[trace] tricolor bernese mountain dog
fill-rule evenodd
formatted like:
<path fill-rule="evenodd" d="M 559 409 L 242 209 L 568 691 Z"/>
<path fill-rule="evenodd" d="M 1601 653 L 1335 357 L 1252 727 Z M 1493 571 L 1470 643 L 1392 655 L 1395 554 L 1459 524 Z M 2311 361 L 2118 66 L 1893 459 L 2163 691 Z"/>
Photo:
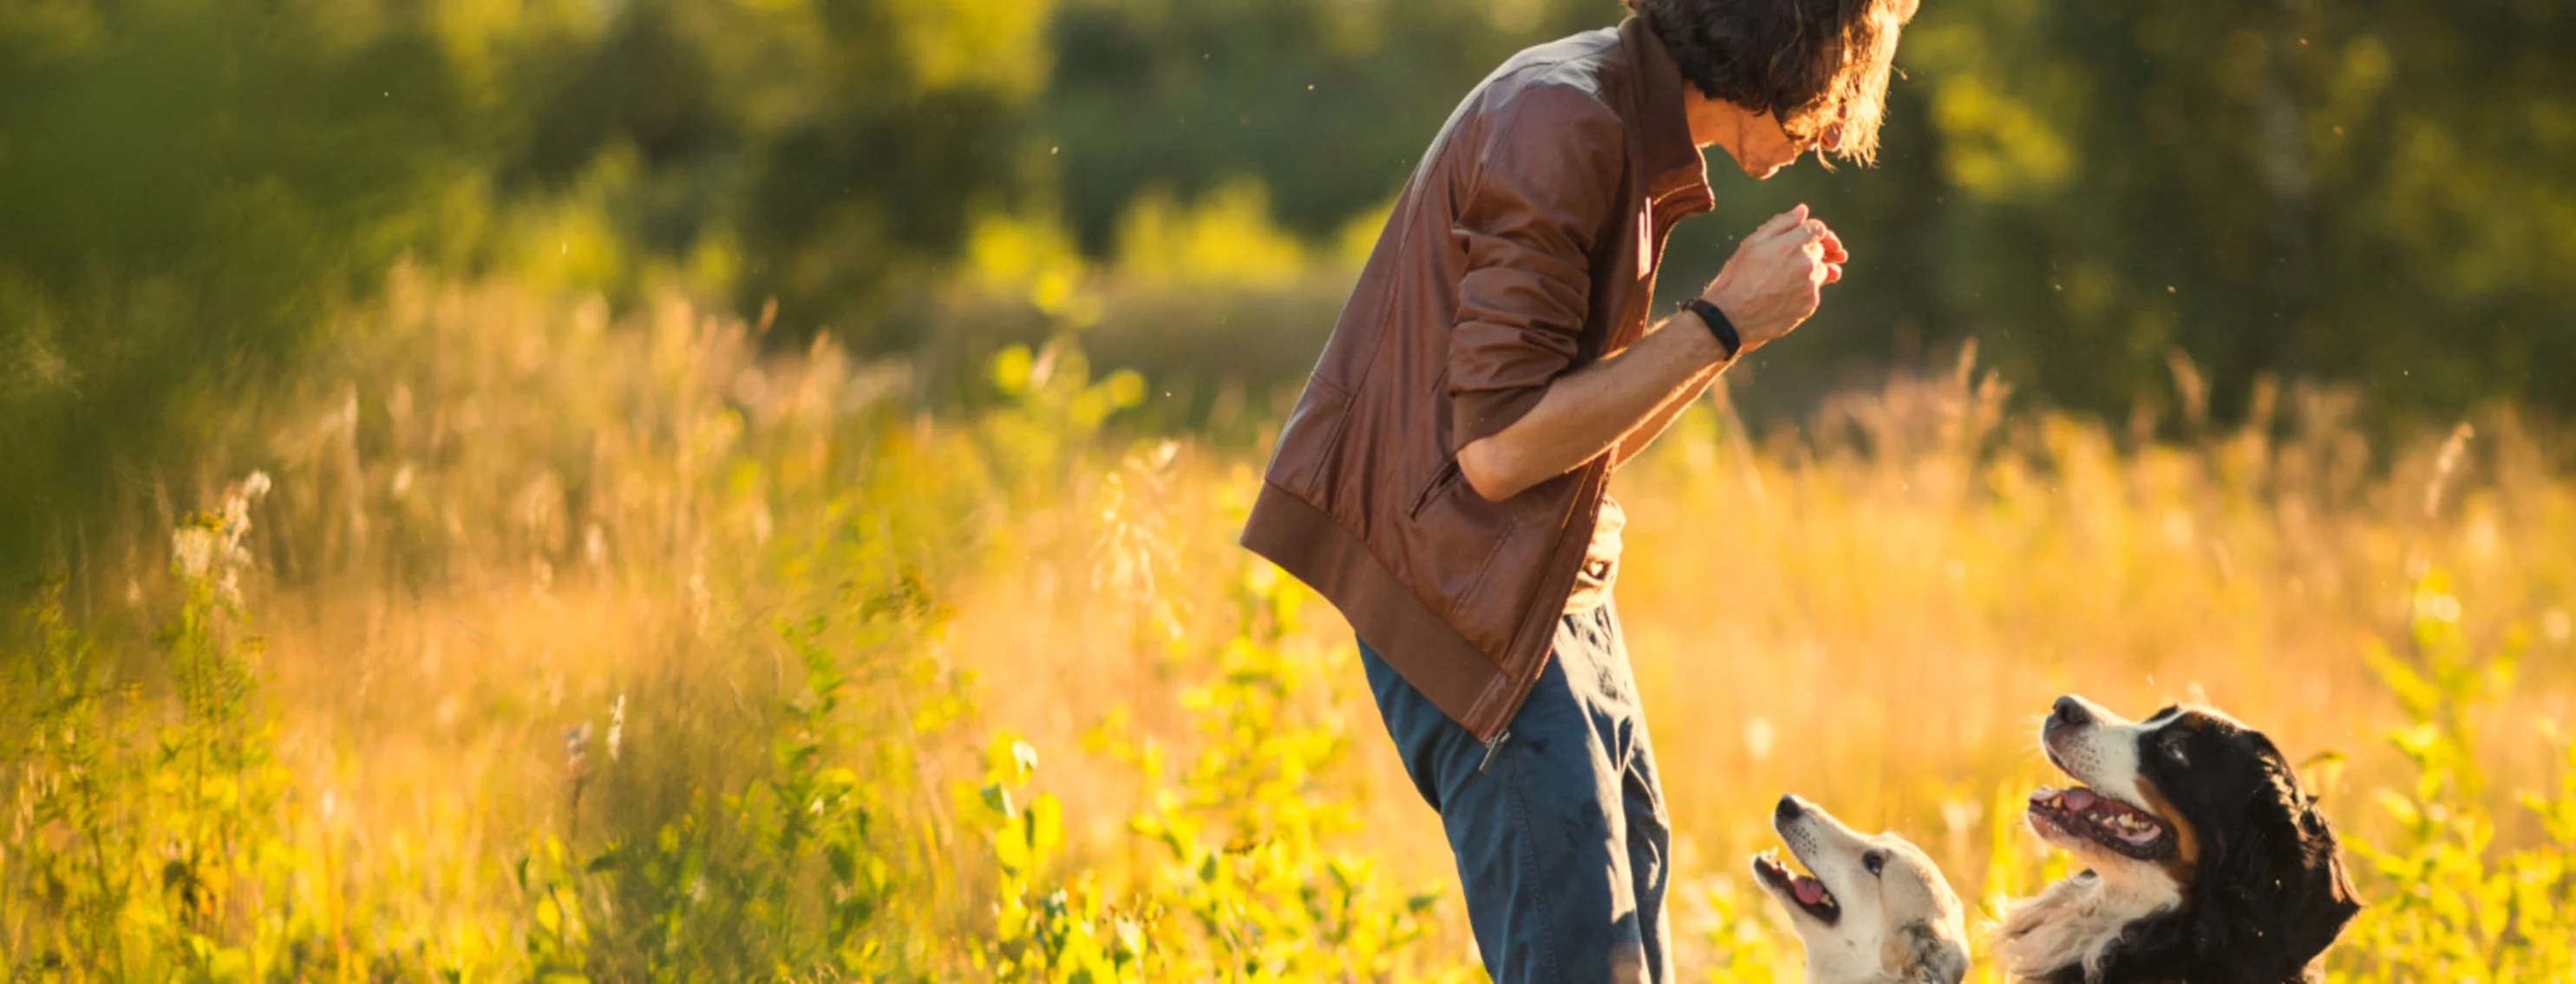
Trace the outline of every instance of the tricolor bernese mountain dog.
<path fill-rule="evenodd" d="M 2307 980 L 2313 964 L 2361 907 L 2341 860 L 2333 831 L 2283 755 L 2264 735 L 2206 707 L 2166 707 L 2143 721 L 2128 721 L 2078 696 L 2060 697 L 2040 728 L 2047 759 L 2079 785 L 2067 789 L 2041 788 L 2029 798 L 2026 820 L 2039 837 L 2076 855 L 2090 868 L 2010 907 L 1995 940 L 1995 956 L 2017 978 L 2060 984 L 2182 981 L 2197 984 L 2273 984 Z"/>

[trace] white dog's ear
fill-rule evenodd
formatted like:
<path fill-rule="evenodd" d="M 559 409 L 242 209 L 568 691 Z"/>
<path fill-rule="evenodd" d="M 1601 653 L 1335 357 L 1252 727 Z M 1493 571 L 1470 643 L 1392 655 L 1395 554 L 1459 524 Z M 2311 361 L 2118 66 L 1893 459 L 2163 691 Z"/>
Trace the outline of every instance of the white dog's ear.
<path fill-rule="evenodd" d="M 1962 945 L 1941 935 L 1929 923 L 1917 922 L 1907 926 L 1887 939 L 1883 947 L 1882 961 L 1893 973 L 1896 978 L 1909 984 L 1961 984 L 1968 970 L 1968 956 Z"/>

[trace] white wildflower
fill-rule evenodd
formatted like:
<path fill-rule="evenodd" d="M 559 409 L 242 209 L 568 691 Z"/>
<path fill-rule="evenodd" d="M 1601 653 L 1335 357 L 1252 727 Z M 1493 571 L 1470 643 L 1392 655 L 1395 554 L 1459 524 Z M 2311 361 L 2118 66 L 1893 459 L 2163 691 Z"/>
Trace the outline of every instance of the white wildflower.
<path fill-rule="evenodd" d="M 220 507 L 214 515 L 197 517 L 172 533 L 173 561 L 182 576 L 191 581 L 211 581 L 217 596 L 226 603 L 240 603 L 239 576 L 252 562 L 245 542 L 251 528 L 249 506 L 269 492 L 273 485 L 266 473 L 256 471 L 225 489 Z"/>
<path fill-rule="evenodd" d="M 612 762 L 619 760 L 625 714 L 626 698 L 621 692 L 611 707 L 611 720 L 605 743 Z"/>
<path fill-rule="evenodd" d="M 173 533 L 173 548 L 174 560 L 184 576 L 190 579 L 204 578 L 212 563 L 216 544 L 215 532 L 200 525 L 192 524 L 181 528 Z"/>

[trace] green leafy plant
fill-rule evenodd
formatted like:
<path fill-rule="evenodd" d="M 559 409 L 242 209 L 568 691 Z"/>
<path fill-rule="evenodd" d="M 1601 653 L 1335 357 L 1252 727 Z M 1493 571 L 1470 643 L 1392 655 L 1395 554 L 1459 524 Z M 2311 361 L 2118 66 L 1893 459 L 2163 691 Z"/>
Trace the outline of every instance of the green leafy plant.
<path fill-rule="evenodd" d="M 1356 828 L 1348 799 L 1331 782 L 1349 741 L 1336 720 L 1317 714 L 1321 655 L 1290 643 L 1299 609 L 1311 597 L 1264 562 L 1248 562 L 1230 590 L 1239 632 L 1223 644 L 1211 679 L 1182 697 L 1201 747 L 1177 778 L 1163 776 L 1161 751 L 1149 742 L 1113 734 L 1108 741 L 1154 785 L 1150 805 L 1130 820 L 1129 828 L 1161 849 L 1124 897 L 1105 892 L 1088 871 L 1045 881 L 1048 864 L 1062 848 L 1064 819 L 1054 796 L 1023 792 L 1037 761 L 1033 748 L 1006 735 L 988 753 L 987 781 L 975 794 L 999 871 L 994 939 L 977 965 L 1007 979 L 1040 981 L 1205 980 L 1245 981 L 1451 979 L 1468 972 L 1422 952 L 1439 892 L 1391 893 L 1374 858 L 1335 846 Z"/>
<path fill-rule="evenodd" d="M 2576 742 L 2547 726 L 2540 735 L 2560 748 L 2562 777 L 2556 792 L 2524 792 L 2520 803 L 2534 813 L 2545 836 L 2518 850 L 2497 848 L 2498 822 L 2481 796 L 2478 729 L 2491 703 L 2512 686 L 2523 647 L 2518 635 L 2494 650 L 2478 648 L 2461 624 L 2461 603 L 2438 568 L 2419 579 L 2413 593 L 2410 647 L 2402 653 L 2374 643 L 2364 656 L 2402 704 L 2408 723 L 2391 730 L 2389 740 L 2414 774 L 2410 786 L 2374 790 L 2374 801 L 2396 825 L 2395 835 L 2382 839 L 2349 836 L 2349 847 L 2363 860 L 2365 897 L 2372 903 L 2336 950 L 2336 980 L 2427 979 L 2486 982 L 2561 980 L 2576 975 Z"/>
<path fill-rule="evenodd" d="M 9 837 L 0 850 L 0 872 L 8 876 L 7 906 L 0 906 L 0 926 L 15 945 L 9 954 L 13 975 L 47 971 L 108 972 L 124 965 L 123 925 L 138 884 L 132 858 L 138 855 L 136 764 L 126 731 L 100 726 L 111 719 L 106 707 L 121 696 L 101 682 L 93 641 L 71 624 L 64 608 L 60 582 L 46 587 L 24 617 L 30 646 L 10 662 L 11 758 L 16 764 Z"/>
<path fill-rule="evenodd" d="M 1081 873 L 1066 883 L 1050 884 L 1047 880 L 1065 841 L 1061 801 L 1049 794 L 1029 792 L 1039 758 L 1034 748 L 1008 732 L 995 738 L 985 754 L 984 780 L 961 804 L 974 817 L 995 864 L 991 933 L 968 961 L 975 970 L 1006 981 L 1087 982 L 1091 984 L 1146 979 L 1147 929 L 1153 910 L 1149 901 L 1133 912 L 1110 905 L 1094 877 Z"/>
<path fill-rule="evenodd" d="M 93 640 L 68 620 L 58 588 L 40 597 L 27 618 L 34 644 L 16 682 L 29 698 L 13 752 L 21 767 L 13 794 L 17 832 L 4 869 L 20 897 L 38 900 L 33 919 L 3 924 L 24 949 L 8 955 L 14 965 L 87 977 L 168 976 L 219 980 L 325 972 L 351 963 L 350 947 L 323 918 L 311 884 L 295 877 L 317 861 L 295 844 L 284 816 L 292 784 L 275 754 L 275 726 L 262 704 L 257 663 L 264 641 L 252 632 L 240 585 L 252 564 L 247 548 L 251 507 L 270 489 L 267 476 L 256 474 L 225 489 L 217 510 L 189 517 L 173 534 L 171 571 L 179 588 L 179 607 L 157 634 L 158 651 L 167 656 L 173 694 L 158 700 L 139 683 L 110 685 Z"/>

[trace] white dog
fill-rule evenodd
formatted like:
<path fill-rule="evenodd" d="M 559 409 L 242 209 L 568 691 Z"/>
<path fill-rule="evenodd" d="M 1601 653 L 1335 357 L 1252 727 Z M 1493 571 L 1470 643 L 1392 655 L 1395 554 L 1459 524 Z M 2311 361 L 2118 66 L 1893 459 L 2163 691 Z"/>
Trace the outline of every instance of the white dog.
<path fill-rule="evenodd" d="M 1799 875 L 1781 864 L 1775 852 L 1765 852 L 1751 860 L 1756 879 L 1787 908 L 1806 952 L 1806 980 L 1812 984 L 1959 984 L 1969 967 L 1962 904 L 1932 861 L 1915 846 L 1894 835 L 1861 836 L 1797 796 L 1783 796 L 1774 814 L 1774 827 L 1793 854 L 1813 875 Z"/>

